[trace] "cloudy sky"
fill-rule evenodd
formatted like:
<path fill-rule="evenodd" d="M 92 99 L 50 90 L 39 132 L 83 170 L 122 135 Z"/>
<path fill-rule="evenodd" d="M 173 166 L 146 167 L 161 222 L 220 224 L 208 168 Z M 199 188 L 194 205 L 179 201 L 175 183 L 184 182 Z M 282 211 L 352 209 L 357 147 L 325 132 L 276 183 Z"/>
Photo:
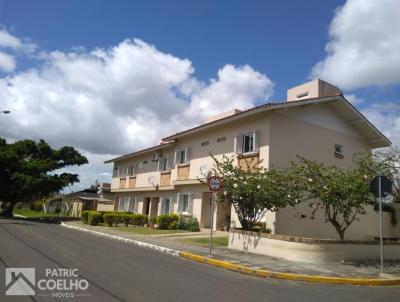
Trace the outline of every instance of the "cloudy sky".
<path fill-rule="evenodd" d="M 245 109 L 264 102 L 283 101 L 288 87 L 319 77 L 342 88 L 350 101 L 396 144 L 400 143 L 400 0 L 296 1 L 278 1 L 274 4 L 258 1 L 204 1 L 190 4 L 186 1 L 153 1 L 145 3 L 130 1 L 1 1 L 0 5 L 0 110 L 11 110 L 12 114 L 0 116 L 0 136 L 10 141 L 21 139 L 44 139 L 54 146 L 73 145 L 88 157 L 90 164 L 72 170 L 81 176 L 81 183 L 73 189 L 86 187 L 98 180 L 110 182 L 112 166 L 103 164 L 106 159 L 156 144 L 161 137 L 200 123 L 206 117 L 230 108 Z"/>

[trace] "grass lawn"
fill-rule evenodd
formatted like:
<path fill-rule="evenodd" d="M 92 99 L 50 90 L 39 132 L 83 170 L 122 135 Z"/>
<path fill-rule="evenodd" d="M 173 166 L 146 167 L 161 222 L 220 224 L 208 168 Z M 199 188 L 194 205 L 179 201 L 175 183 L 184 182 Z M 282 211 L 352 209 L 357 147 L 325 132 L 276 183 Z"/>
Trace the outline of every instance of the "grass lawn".
<path fill-rule="evenodd" d="M 204 246 L 208 246 L 209 244 L 209 238 L 207 237 L 203 238 L 189 238 L 181 240 L 180 241 L 184 243 L 194 244 L 197 245 Z M 228 240 L 229 240 L 228 236 L 223 236 L 225 237 L 213 237 L 213 246 L 228 246 Z"/>
<path fill-rule="evenodd" d="M 131 225 L 127 227 L 121 224 L 116 227 L 114 226 L 111 228 L 120 231 L 129 232 L 144 235 L 154 235 L 169 234 L 186 232 L 188 231 L 180 230 L 165 230 L 153 229 L 149 227 L 133 226 L 131 226 Z"/>
<path fill-rule="evenodd" d="M 57 215 L 54 214 L 48 213 L 45 213 L 41 211 L 35 211 L 28 208 L 23 208 L 19 209 L 15 208 L 13 210 L 13 214 L 16 214 L 24 216 L 28 218 L 48 217 L 52 217 Z"/>

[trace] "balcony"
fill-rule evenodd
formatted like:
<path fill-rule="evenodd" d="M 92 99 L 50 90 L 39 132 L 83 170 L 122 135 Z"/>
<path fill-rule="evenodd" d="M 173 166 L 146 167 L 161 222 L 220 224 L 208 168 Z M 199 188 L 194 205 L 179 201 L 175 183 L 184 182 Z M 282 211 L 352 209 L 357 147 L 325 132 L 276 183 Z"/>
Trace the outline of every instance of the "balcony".
<path fill-rule="evenodd" d="M 164 171 L 166 172 L 161 172 L 160 181 L 160 186 L 170 186 L 171 182 L 171 172 L 169 171 Z"/>
<path fill-rule="evenodd" d="M 136 176 L 131 176 L 130 178 L 129 176 L 129 180 L 128 187 L 130 189 L 132 189 L 136 187 Z"/>
<path fill-rule="evenodd" d="M 177 180 L 185 180 L 189 179 L 190 165 L 191 164 L 187 164 L 183 165 L 179 165 L 177 168 Z"/>
<path fill-rule="evenodd" d="M 259 154 L 258 152 L 256 153 L 252 153 L 239 155 L 238 158 L 238 164 L 239 168 L 244 169 L 242 170 L 252 169 L 258 166 L 259 162 L 260 162 L 259 158 Z"/>
<path fill-rule="evenodd" d="M 119 185 L 119 189 L 125 189 L 126 187 L 126 178 L 124 177 L 122 178 L 120 178 Z"/>

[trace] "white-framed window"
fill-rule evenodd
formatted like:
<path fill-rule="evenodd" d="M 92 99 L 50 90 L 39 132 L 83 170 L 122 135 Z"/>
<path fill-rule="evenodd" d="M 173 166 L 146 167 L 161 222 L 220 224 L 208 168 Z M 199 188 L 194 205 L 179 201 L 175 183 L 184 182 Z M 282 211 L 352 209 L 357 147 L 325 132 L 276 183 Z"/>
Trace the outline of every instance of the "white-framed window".
<path fill-rule="evenodd" d="M 158 170 L 162 172 L 164 171 L 168 171 L 169 169 L 169 159 L 167 158 L 161 158 L 160 160 L 159 158 L 158 165 Z"/>
<path fill-rule="evenodd" d="M 182 164 L 186 163 L 186 150 L 180 150 L 178 153 L 178 161 L 181 165 Z"/>
<path fill-rule="evenodd" d="M 172 198 L 170 197 L 165 197 L 163 201 L 162 215 L 163 214 L 165 214 L 172 213 L 173 207 Z"/>
<path fill-rule="evenodd" d="M 193 202 L 192 193 L 178 193 L 178 198 L 177 196 L 178 204 L 178 213 L 192 214 L 193 210 Z"/>
<path fill-rule="evenodd" d="M 125 165 L 122 165 L 118 167 L 118 177 L 126 177 L 128 174 L 129 166 Z"/>
<path fill-rule="evenodd" d="M 242 137 L 242 154 L 254 152 L 255 148 L 255 133 L 253 132 L 245 134 Z"/>
<path fill-rule="evenodd" d="M 136 198 L 135 197 L 131 197 L 125 196 L 127 197 L 121 197 L 119 198 L 118 211 L 121 212 L 133 212 L 135 207 Z"/>
<path fill-rule="evenodd" d="M 118 177 L 119 170 L 117 165 L 114 164 L 113 173 L 113 177 Z"/>
<path fill-rule="evenodd" d="M 135 164 L 131 164 L 129 165 L 128 166 L 128 176 L 135 176 L 136 174 L 136 166 Z"/>
<path fill-rule="evenodd" d="M 167 197 L 165 199 L 165 203 L 164 210 L 165 208 L 165 213 L 170 213 L 171 209 L 171 198 Z"/>
<path fill-rule="evenodd" d="M 259 137 L 258 132 L 259 131 L 255 130 L 254 131 L 246 133 L 247 134 L 240 134 L 235 137 L 234 149 L 236 154 L 246 154 L 256 152 L 258 152 L 259 148 Z"/>
<path fill-rule="evenodd" d="M 189 155 L 188 157 L 189 149 L 187 148 L 183 149 L 179 149 L 175 151 L 175 164 L 181 165 L 179 164 L 185 164 L 189 162 Z"/>
<path fill-rule="evenodd" d="M 120 197 L 119 200 L 118 206 L 118 210 L 119 212 L 124 211 L 125 207 L 125 202 L 126 198 L 124 197 Z"/>
<path fill-rule="evenodd" d="M 339 158 L 343 158 L 344 157 L 343 150 L 343 146 L 338 144 L 335 144 L 334 149 L 334 153 L 335 157 Z"/>
<path fill-rule="evenodd" d="M 184 194 L 182 197 L 182 212 L 188 213 L 189 211 L 189 194 Z"/>

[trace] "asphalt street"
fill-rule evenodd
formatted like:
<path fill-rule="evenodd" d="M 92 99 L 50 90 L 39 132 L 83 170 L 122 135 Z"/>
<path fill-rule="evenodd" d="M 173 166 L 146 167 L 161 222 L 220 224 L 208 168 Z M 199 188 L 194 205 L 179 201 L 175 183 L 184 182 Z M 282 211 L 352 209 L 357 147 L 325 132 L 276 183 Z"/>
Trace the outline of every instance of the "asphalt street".
<path fill-rule="evenodd" d="M 139 247 L 77 231 L 67 229 L 57 225 L 14 220 L 0 219 L 0 301 L 145 301 L 149 302 L 154 301 L 227 301 L 231 302 L 240 301 L 356 301 L 400 301 L 400 286 L 380 287 L 327 285 L 252 277 L 202 264 Z M 36 268 L 36 284 L 34 296 L 6 296 L 5 267 L 18 268 Z M 87 280 L 89 288 L 74 290 L 62 288 L 51 290 L 53 280 L 59 280 L 68 285 L 71 280 L 83 280 Z M 61 268 L 66 275 L 71 269 L 77 269 L 78 277 L 46 275 L 46 268 L 48 273 Z M 38 280 L 43 281 L 41 288 L 37 286 Z"/>

